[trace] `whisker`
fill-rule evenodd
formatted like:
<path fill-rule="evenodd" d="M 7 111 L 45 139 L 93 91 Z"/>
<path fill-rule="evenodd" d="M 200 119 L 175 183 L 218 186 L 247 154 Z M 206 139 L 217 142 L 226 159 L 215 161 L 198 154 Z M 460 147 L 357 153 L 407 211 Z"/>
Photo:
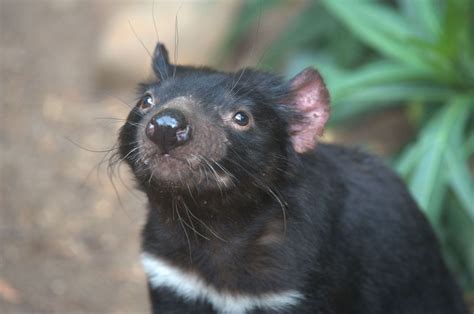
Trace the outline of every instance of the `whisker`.
<path fill-rule="evenodd" d="M 155 33 L 157 42 L 159 42 L 159 37 L 158 33 L 156 20 L 155 15 L 155 0 L 153 0 L 152 3 L 152 16 L 154 28 Z"/>
<path fill-rule="evenodd" d="M 112 148 L 108 149 L 102 150 L 89 149 L 85 147 L 74 141 L 68 137 L 63 137 L 71 143 L 80 148 L 86 151 L 96 153 L 104 153 L 116 150 L 115 144 Z"/>
<path fill-rule="evenodd" d="M 280 194 L 276 188 L 269 183 L 259 178 L 254 175 L 239 163 L 231 159 L 226 159 L 229 161 L 239 167 L 253 179 L 259 186 L 264 187 L 265 191 L 273 198 L 277 201 L 281 208 L 283 216 L 284 233 L 286 236 L 287 224 L 287 215 L 286 211 L 287 209 L 287 205 L 286 201 L 282 200 L 281 194 Z"/>
<path fill-rule="evenodd" d="M 171 77 L 175 78 L 176 76 L 176 72 L 178 60 L 178 56 L 179 40 L 178 16 L 182 6 L 182 2 L 179 6 L 175 16 L 175 38 L 174 57 L 174 63 L 173 76 Z"/>
<path fill-rule="evenodd" d="M 269 187 L 267 189 L 268 191 L 277 201 L 279 203 L 282 210 L 283 217 L 284 235 L 285 236 L 286 236 L 287 228 L 287 221 L 286 208 L 287 208 L 278 195 Z"/>
<path fill-rule="evenodd" d="M 113 188 L 114 192 L 116 196 L 120 206 L 125 214 L 129 220 L 133 221 L 132 217 L 129 214 L 126 210 L 119 192 L 118 193 L 118 189 L 113 179 L 113 171 L 111 174 L 108 170 L 108 176 Z"/>
<path fill-rule="evenodd" d="M 191 225 L 190 227 L 183 219 L 183 221 L 188 227 L 189 228 L 194 231 L 194 234 L 197 241 L 196 235 L 198 235 L 205 239 L 206 240 L 211 240 L 198 231 L 196 229 L 192 221 L 192 219 L 190 215 L 190 211 L 188 207 L 185 203 L 183 199 L 180 199 L 182 205 L 184 205 L 185 211 L 187 215 Z"/>
<path fill-rule="evenodd" d="M 212 228 L 208 226 L 205 222 L 200 219 L 195 215 L 194 215 L 192 211 L 188 208 L 190 215 L 195 219 L 203 226 L 214 236 L 224 242 L 229 242 L 223 238 L 216 233 Z M 186 206 L 188 205 L 184 204 L 185 207 L 188 207 Z"/>
<path fill-rule="evenodd" d="M 107 117 L 97 117 L 92 120 L 106 120 L 121 121 L 125 121 L 127 120 L 123 118 Z"/>
<path fill-rule="evenodd" d="M 231 182 L 234 183 L 233 180 L 238 180 L 231 172 L 218 162 L 213 160 L 211 160 L 214 164 L 220 168 L 223 172 L 231 178 Z"/>
<path fill-rule="evenodd" d="M 185 236 L 187 240 L 189 252 L 190 261 L 192 262 L 191 244 L 189 237 L 187 232 L 180 214 L 179 215 L 179 210 L 177 206 L 176 207 L 172 206 L 175 208 L 178 219 L 185 234 Z M 173 199 L 173 204 L 175 203 L 175 199 Z"/>
<path fill-rule="evenodd" d="M 107 151 L 109 152 L 105 152 L 105 153 L 101 159 L 87 174 L 83 182 L 80 186 L 80 188 L 83 188 L 91 176 L 95 169 L 97 172 L 97 174 L 96 174 L 100 182 L 100 168 L 106 160 L 106 159 L 111 152 L 112 151 Z M 115 145 L 111 148 L 116 148 L 117 144 L 113 144 Z"/>
<path fill-rule="evenodd" d="M 128 23 L 132 31 L 136 38 L 140 43 L 147 53 L 151 59 L 153 59 L 152 55 L 142 40 L 140 39 L 132 25 L 130 20 L 128 20 Z"/>
<path fill-rule="evenodd" d="M 155 0 L 153 0 L 152 5 L 152 16 L 155 33 L 157 40 L 157 42 L 160 42 L 160 40 L 157 28 L 157 24 L 155 14 Z M 166 77 L 164 76 L 159 67 L 157 67 L 159 74 L 161 78 L 166 79 L 169 77 L 167 69 L 164 71 L 166 75 Z M 161 46 L 158 46 L 159 54 L 160 58 L 164 59 L 163 54 L 161 50 Z"/>
<path fill-rule="evenodd" d="M 134 107 L 135 106 L 128 103 L 124 100 L 119 97 L 120 96 L 114 95 L 109 95 L 111 96 L 115 99 L 119 101 L 122 104 L 126 106 L 129 110 L 133 110 Z"/>
<path fill-rule="evenodd" d="M 255 36 L 255 40 L 253 40 L 253 42 L 250 53 L 250 57 L 251 59 L 254 53 L 255 53 L 256 45 L 258 37 L 258 34 L 260 30 L 261 24 L 262 11 L 261 8 L 260 8 L 256 31 Z M 235 88 L 238 84 L 242 78 L 245 72 L 248 68 L 246 66 L 242 71 L 241 69 L 241 73 L 239 77 L 230 90 L 229 92 L 232 96 L 232 93 Z M 239 93 L 240 89 L 236 92 Z"/>
<path fill-rule="evenodd" d="M 222 198 L 223 196 L 224 198 L 222 187 L 222 185 L 225 189 L 225 183 L 222 182 L 222 180 L 217 173 L 215 169 L 209 161 L 203 156 L 201 156 L 201 158 L 209 168 L 214 177 L 220 192 Z"/>

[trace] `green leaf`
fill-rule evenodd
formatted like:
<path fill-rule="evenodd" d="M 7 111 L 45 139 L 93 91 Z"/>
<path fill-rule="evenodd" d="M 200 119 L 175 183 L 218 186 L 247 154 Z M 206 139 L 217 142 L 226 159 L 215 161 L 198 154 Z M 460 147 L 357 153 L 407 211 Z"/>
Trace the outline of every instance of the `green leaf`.
<path fill-rule="evenodd" d="M 466 289 L 474 289 L 474 240 L 474 224 L 466 212 L 461 209 L 455 198 L 448 198 L 447 207 L 444 224 L 445 223 L 443 245 L 444 253 L 447 254 L 448 259 L 447 260 L 450 264 L 451 269 L 455 271 L 460 284 Z"/>
<path fill-rule="evenodd" d="M 375 85 L 381 85 L 387 83 L 396 83 L 416 80 L 430 77 L 430 72 L 426 72 L 419 69 L 401 64 L 388 61 L 379 61 L 371 63 L 356 70 L 349 72 L 345 75 L 336 81 L 328 81 L 329 84 L 334 97 L 338 98 L 339 97 L 354 90 L 358 90 Z"/>
<path fill-rule="evenodd" d="M 442 217 L 445 209 L 446 197 L 448 194 L 448 180 L 447 175 L 444 171 L 440 171 L 437 178 L 436 177 L 436 182 L 433 186 L 432 195 L 430 199 L 429 206 L 424 210 L 434 227 L 436 232 L 439 234 L 440 230 L 440 226 L 442 222 Z"/>
<path fill-rule="evenodd" d="M 444 6 L 444 13 L 441 31 L 436 46 L 437 53 L 447 60 L 443 68 L 444 72 L 450 72 L 451 80 L 456 84 L 472 89 L 474 86 L 474 31 L 474 2 L 471 0 L 446 0 Z"/>
<path fill-rule="evenodd" d="M 387 56 L 419 68 L 429 69 L 423 54 L 417 48 L 412 45 L 408 45 L 409 41 L 417 38 L 421 39 L 417 33 L 413 31 L 413 27 L 408 20 L 394 11 L 377 3 L 365 2 L 352 3 L 348 5 L 347 1 L 339 0 L 322 0 L 329 11 L 345 23 L 359 39 Z"/>
<path fill-rule="evenodd" d="M 225 58 L 230 55 L 235 46 L 245 33 L 249 31 L 259 19 L 266 9 L 276 8 L 286 3 L 281 0 L 250 0 L 245 2 L 244 1 L 240 10 L 236 16 L 235 21 L 229 31 L 223 44 L 216 57 L 217 61 L 216 64 L 222 64 Z"/>
<path fill-rule="evenodd" d="M 465 133 L 470 116 L 474 113 L 474 100 L 471 100 L 471 97 L 467 96 L 465 98 L 461 99 L 466 113 L 459 119 L 453 127 L 448 146 L 444 153 L 445 163 L 447 166 L 447 174 L 449 178 L 449 183 L 463 208 L 472 220 L 474 223 L 474 184 L 470 169 L 468 168 L 470 154 L 467 151 Z"/>
<path fill-rule="evenodd" d="M 445 14 L 443 20 L 443 25 L 440 40 L 438 43 L 439 47 L 444 54 L 450 59 L 457 56 L 462 51 L 469 47 L 469 32 L 473 30 L 468 29 L 470 15 L 468 1 L 458 0 L 446 0 Z"/>
<path fill-rule="evenodd" d="M 435 212 L 432 208 L 439 208 L 439 202 L 440 185 L 444 184 L 443 180 L 445 176 L 443 172 L 447 168 L 443 167 L 444 153 L 446 152 L 452 132 L 458 122 L 470 111 L 465 98 L 456 98 L 441 109 L 437 113 L 430 121 L 428 125 L 422 130 L 421 137 L 417 145 L 421 145 L 422 155 L 419 164 L 410 181 L 410 188 L 415 197 L 422 209 L 428 214 L 432 221 L 437 221 L 439 218 L 439 212 Z"/>
<path fill-rule="evenodd" d="M 460 155 L 459 147 L 455 147 L 452 145 L 446 149 L 445 158 L 447 164 L 450 184 L 462 205 L 473 222 L 474 222 L 474 184 L 468 166 L 468 161 Z"/>
<path fill-rule="evenodd" d="M 285 57 L 297 51 L 315 51 L 330 55 L 334 63 L 340 66 L 349 67 L 371 59 L 374 53 L 370 51 L 368 47 L 362 43 L 351 34 L 350 30 L 346 29 L 341 22 L 333 17 L 319 1 L 310 1 L 293 17 L 288 21 L 285 27 L 276 39 L 274 40 L 262 59 L 262 64 L 267 67 L 274 68 L 280 66 Z M 295 56 L 293 55 L 290 62 Z"/>
<path fill-rule="evenodd" d="M 439 6 L 437 2 L 432 0 L 400 0 L 402 9 L 405 13 L 405 16 L 410 19 L 411 22 L 416 24 L 433 38 L 436 38 L 439 33 L 440 29 L 440 10 Z"/>
<path fill-rule="evenodd" d="M 328 15 L 318 2 L 311 3 L 290 20 L 282 32 L 272 43 L 270 48 L 265 54 L 262 62 L 265 66 L 272 67 L 277 66 L 282 57 L 286 55 L 294 49 L 302 46 L 307 43 L 317 44 L 328 34 L 334 33 L 335 25 L 337 22 Z"/>
<path fill-rule="evenodd" d="M 469 156 L 473 154 L 474 154 L 474 132 L 470 133 L 472 134 L 469 134 L 464 146 L 466 151 L 466 154 Z"/>
<path fill-rule="evenodd" d="M 399 174 L 406 178 L 413 170 L 417 164 L 421 156 L 421 151 L 419 145 L 410 145 L 405 148 L 398 159 L 395 164 L 395 168 Z"/>
<path fill-rule="evenodd" d="M 373 103 L 389 103 L 412 100 L 415 101 L 445 101 L 454 94 L 453 90 L 448 88 L 444 88 L 440 86 L 436 86 L 432 84 L 425 85 L 420 83 L 409 84 L 394 84 L 369 87 L 363 90 L 357 90 L 348 95 L 343 95 L 333 94 L 333 101 L 338 102 L 343 96 L 345 101 L 358 103 L 362 102 Z"/>
<path fill-rule="evenodd" d="M 336 123 L 348 118 L 354 117 L 369 111 L 380 110 L 389 107 L 397 106 L 408 101 L 445 101 L 452 97 L 454 91 L 450 89 L 432 85 L 424 85 L 413 83 L 397 84 L 370 87 L 354 90 L 350 93 L 344 94 L 339 94 L 333 91 L 331 85 L 328 84 L 329 90 L 332 95 L 332 107 L 331 122 Z"/>

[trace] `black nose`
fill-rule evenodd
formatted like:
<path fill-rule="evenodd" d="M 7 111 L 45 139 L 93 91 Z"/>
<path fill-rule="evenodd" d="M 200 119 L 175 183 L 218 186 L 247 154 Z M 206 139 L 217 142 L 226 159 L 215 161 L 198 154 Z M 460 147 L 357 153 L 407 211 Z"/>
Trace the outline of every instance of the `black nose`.
<path fill-rule="evenodd" d="M 184 116 L 183 113 L 175 109 L 165 109 L 152 117 L 146 127 L 146 136 L 158 146 L 163 154 L 167 154 L 171 150 L 176 147 L 184 144 L 189 141 L 191 134 L 191 129 Z"/>

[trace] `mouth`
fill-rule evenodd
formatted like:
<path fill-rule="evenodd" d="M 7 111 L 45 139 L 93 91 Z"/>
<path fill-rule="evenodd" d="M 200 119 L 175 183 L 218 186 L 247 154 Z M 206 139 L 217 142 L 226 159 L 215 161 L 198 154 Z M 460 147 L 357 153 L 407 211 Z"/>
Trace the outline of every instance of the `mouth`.
<path fill-rule="evenodd" d="M 152 147 L 146 147 L 140 153 L 138 163 L 142 165 L 141 167 L 148 175 L 152 179 L 166 183 L 183 183 L 195 180 L 199 173 L 199 160 L 191 157 L 186 157 L 180 156 L 174 152 L 163 153 Z"/>
<path fill-rule="evenodd" d="M 162 171 L 168 169 L 173 170 L 176 172 L 181 172 L 184 170 L 191 170 L 196 166 L 192 158 L 185 158 L 177 156 L 172 153 L 163 153 L 155 151 L 151 151 L 147 152 L 142 152 L 143 157 L 140 158 L 143 164 L 148 167 L 153 171 L 154 169 Z"/>
<path fill-rule="evenodd" d="M 171 152 L 163 154 L 156 149 L 149 149 L 141 152 L 142 157 L 139 158 L 144 173 L 149 179 L 149 181 L 153 180 L 158 183 L 184 188 L 195 187 L 202 189 L 213 188 L 217 187 L 221 189 L 233 186 L 233 178 L 220 163 L 212 160 L 200 155 L 192 154 L 183 157 Z"/>

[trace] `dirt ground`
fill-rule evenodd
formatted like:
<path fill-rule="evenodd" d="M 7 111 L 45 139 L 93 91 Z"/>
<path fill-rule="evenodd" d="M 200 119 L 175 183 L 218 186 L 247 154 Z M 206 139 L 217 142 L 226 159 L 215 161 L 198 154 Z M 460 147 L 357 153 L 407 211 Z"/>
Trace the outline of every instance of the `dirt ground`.
<path fill-rule="evenodd" d="M 141 223 L 143 199 L 131 197 L 121 184 L 116 184 L 124 206 L 122 208 L 103 169 L 97 173 L 94 168 L 105 154 L 88 152 L 71 143 L 69 139 L 96 151 L 113 146 L 117 125 L 105 120 L 94 120 L 98 117 L 123 117 L 127 111 L 119 101 L 107 98 L 97 90 L 95 81 L 96 53 L 99 42 L 99 30 L 104 27 L 106 9 L 91 2 L 69 3 L 38 1 L 1 1 L 1 115 L 0 136 L 1 140 L 0 259 L 0 313 L 106 313 L 147 312 L 147 304 L 144 277 L 137 259 L 139 230 Z"/>
<path fill-rule="evenodd" d="M 119 127 L 129 110 L 128 104 L 133 103 L 135 83 L 149 76 L 149 58 L 140 41 L 151 50 L 156 39 L 151 10 L 153 1 L 71 0 L 0 0 L 0 260 L 0 313 L 148 313 L 148 304 L 145 279 L 139 261 L 139 232 L 143 222 L 145 202 L 144 196 L 133 190 L 133 183 L 126 168 L 116 172 L 112 182 L 107 175 L 107 150 L 113 147 Z M 180 11 L 180 61 L 191 63 L 207 63 L 235 9 L 233 3 L 211 1 L 191 4 L 185 1 L 155 1 L 159 38 L 171 46 L 174 42 L 176 12 Z M 365 137 L 368 133 L 383 134 L 375 131 L 371 129 L 348 130 L 346 140 L 353 141 L 354 136 Z M 399 119 L 388 117 L 382 124 L 400 123 Z M 379 142 L 387 142 L 387 138 L 381 138 Z"/>
<path fill-rule="evenodd" d="M 144 214 L 144 197 L 133 190 L 133 184 L 125 168 L 111 182 L 106 172 L 105 152 L 91 152 L 110 149 L 114 144 L 121 121 L 112 120 L 125 118 L 134 96 L 135 83 L 148 77 L 149 57 L 136 37 L 142 37 L 150 50 L 156 37 L 151 15 L 152 1 L 92 1 L 0 0 L 0 86 L 1 90 L 0 155 L 1 182 L 0 193 L 0 313 L 148 313 L 148 304 L 145 279 L 139 261 L 139 234 Z M 168 17 L 159 27 L 161 39 L 169 43 L 174 41 L 174 18 L 180 3 L 155 1 L 157 17 Z M 182 29 L 186 30 L 201 11 L 182 7 Z M 204 50 L 193 54 L 200 62 L 206 62 Z M 208 36 L 207 40 L 202 40 L 202 46 L 211 48 L 214 37 Z M 182 59 L 191 58 L 189 53 L 180 55 Z M 185 31 L 182 45 L 187 46 Z"/>

